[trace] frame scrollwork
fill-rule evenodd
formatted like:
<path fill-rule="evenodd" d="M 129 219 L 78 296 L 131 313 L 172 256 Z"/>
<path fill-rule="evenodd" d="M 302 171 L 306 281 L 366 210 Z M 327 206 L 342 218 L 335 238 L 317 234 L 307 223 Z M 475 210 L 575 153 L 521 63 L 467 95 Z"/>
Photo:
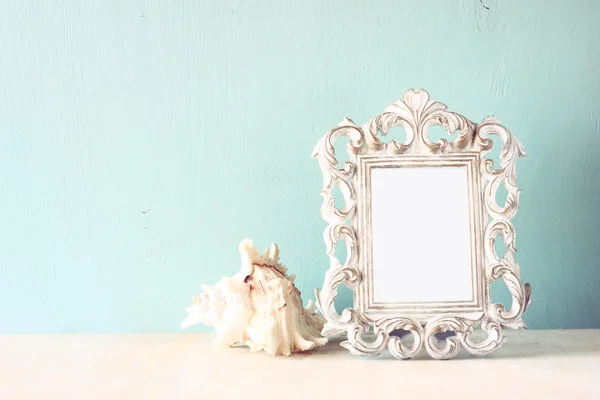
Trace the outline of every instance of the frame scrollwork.
<path fill-rule="evenodd" d="M 387 348 L 394 357 L 404 359 L 413 357 L 424 348 L 431 357 L 438 359 L 453 358 L 461 347 L 474 355 L 484 355 L 499 349 L 506 340 L 501 328 L 526 328 L 522 316 L 530 303 L 531 286 L 521 282 L 519 265 L 515 260 L 515 229 L 511 222 L 518 209 L 520 190 L 516 184 L 516 159 L 525 155 L 524 149 L 514 135 L 493 117 L 487 117 L 478 125 L 458 113 L 450 112 L 444 104 L 433 100 L 425 90 L 413 89 L 406 92 L 402 99 L 389 106 L 382 112 L 360 127 L 346 117 L 319 141 L 312 154 L 319 162 L 323 175 L 322 203 L 321 214 L 327 224 L 323 235 L 330 262 L 322 288 L 316 290 L 316 305 L 327 320 L 322 332 L 326 336 L 346 332 L 348 337 L 341 345 L 355 355 L 378 355 Z M 419 310 L 369 312 L 368 295 L 362 287 L 368 275 L 360 248 L 367 245 L 368 238 L 360 237 L 357 228 L 361 222 L 360 207 L 364 206 L 360 193 L 365 160 L 393 160 L 399 158 L 443 164 L 470 156 L 473 189 L 479 205 L 473 206 L 474 213 L 481 223 L 481 228 L 475 231 L 479 238 L 471 250 L 478 272 L 477 277 L 482 287 L 479 312 L 471 310 L 464 312 L 449 310 L 424 317 Z M 490 286 L 492 282 L 503 278 L 512 296 L 512 305 L 507 311 L 502 304 L 492 304 L 490 298 Z M 354 290 L 354 307 L 345 308 L 340 315 L 334 306 L 340 284 Z M 348 137 L 347 150 L 350 159 L 340 166 L 335 155 L 334 142 L 341 137 Z M 428 137 L 428 129 L 435 125 L 442 126 L 451 135 L 458 132 L 455 140 L 442 139 L 433 143 Z M 491 159 L 485 158 L 493 146 L 492 134 L 503 140 L 498 167 Z M 386 142 L 381 139 L 394 127 L 402 127 L 406 132 L 406 140 L 402 143 L 392 140 Z M 347 257 L 343 263 L 335 256 L 335 248 L 341 240 L 345 244 Z M 496 192 L 503 183 L 508 194 L 504 204 L 496 204 Z M 501 236 L 507 249 L 502 256 L 497 255 L 493 244 Z M 399 330 L 409 331 L 413 338 L 410 346 L 405 339 L 393 334 Z M 341 191 L 344 202 L 338 209 L 333 194 L 335 188 Z M 448 331 L 455 333 L 441 342 L 436 339 L 436 334 Z M 488 335 L 482 340 L 476 340 L 472 335 L 476 328 Z M 375 340 L 365 340 L 364 335 L 372 331 Z"/>

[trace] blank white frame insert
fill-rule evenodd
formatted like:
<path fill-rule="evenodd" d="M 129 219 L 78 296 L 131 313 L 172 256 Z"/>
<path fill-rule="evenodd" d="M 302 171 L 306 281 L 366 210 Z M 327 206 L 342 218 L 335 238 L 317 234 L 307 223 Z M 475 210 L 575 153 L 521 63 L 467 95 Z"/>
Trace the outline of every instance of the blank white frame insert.
<path fill-rule="evenodd" d="M 467 165 L 460 166 L 378 167 L 371 168 L 371 222 L 373 293 L 373 303 L 396 303 L 465 302 L 474 300 L 473 285 L 474 278 L 470 259 L 471 249 L 469 199 Z"/>

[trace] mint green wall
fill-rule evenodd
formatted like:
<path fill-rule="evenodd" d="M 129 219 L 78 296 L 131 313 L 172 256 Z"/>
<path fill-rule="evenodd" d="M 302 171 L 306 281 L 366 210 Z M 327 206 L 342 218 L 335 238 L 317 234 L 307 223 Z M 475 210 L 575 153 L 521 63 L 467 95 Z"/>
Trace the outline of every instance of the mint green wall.
<path fill-rule="evenodd" d="M 283 260 L 297 276 L 305 301 L 320 284 L 327 265 L 321 234 L 324 224 L 319 216 L 321 178 L 317 163 L 309 157 L 315 142 L 345 115 L 361 124 L 412 87 L 424 87 L 437 99 L 476 121 L 493 112 L 520 138 L 529 156 L 518 163 L 523 205 L 516 219 L 518 257 L 526 281 L 532 282 L 534 302 L 525 319 L 532 328 L 600 328 L 600 30 L 598 1 L 496 0 L 481 0 L 378 1 L 244 1 L 240 0 L 172 1 L 14 1 L 0 0 L 0 332 L 177 332 L 191 296 L 198 293 L 200 283 L 211 283 L 239 268 L 237 244 L 247 236 L 263 249 L 275 240 L 280 246 Z"/>

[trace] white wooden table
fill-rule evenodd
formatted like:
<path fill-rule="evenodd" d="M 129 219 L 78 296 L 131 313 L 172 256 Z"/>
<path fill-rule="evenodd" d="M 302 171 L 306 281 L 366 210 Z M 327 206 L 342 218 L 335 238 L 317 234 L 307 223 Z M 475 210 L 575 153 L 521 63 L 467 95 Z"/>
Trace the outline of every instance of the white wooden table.
<path fill-rule="evenodd" d="M 0 335 L 0 399 L 248 399 L 318 399 L 329 398 L 396 399 L 417 396 L 422 399 L 438 398 L 589 399 L 600 398 L 600 330 L 563 331 L 530 331 L 508 332 L 509 339 L 502 350 L 485 358 L 476 358 L 463 354 L 450 361 L 435 361 L 425 357 L 404 361 L 385 357 L 370 359 L 353 357 L 335 341 L 314 352 L 287 357 L 271 357 L 263 353 L 250 353 L 247 348 L 217 349 L 212 346 L 210 334 L 82 335 Z"/>

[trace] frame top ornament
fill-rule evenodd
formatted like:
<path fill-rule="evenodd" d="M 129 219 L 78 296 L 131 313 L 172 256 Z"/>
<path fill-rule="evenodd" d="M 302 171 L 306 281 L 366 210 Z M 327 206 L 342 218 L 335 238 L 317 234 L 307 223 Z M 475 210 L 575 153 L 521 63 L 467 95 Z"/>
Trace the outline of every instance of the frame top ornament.
<path fill-rule="evenodd" d="M 520 265 L 515 261 L 515 229 L 511 222 L 519 207 L 520 190 L 516 184 L 516 159 L 525 156 L 524 148 L 512 133 L 491 116 L 476 124 L 460 114 L 448 111 L 446 105 L 433 100 L 424 89 L 410 89 L 402 97 L 360 127 L 346 117 L 318 142 L 312 154 L 319 162 L 323 175 L 321 214 L 327 224 L 324 235 L 330 266 L 326 272 L 322 290 L 316 289 L 317 306 L 327 321 L 321 333 L 325 336 L 346 332 L 348 337 L 342 344 L 355 356 L 379 355 L 387 348 L 395 358 L 411 358 L 424 348 L 431 357 L 438 359 L 454 358 L 461 347 L 474 355 L 484 355 L 499 349 L 505 341 L 502 328 L 526 328 L 522 316 L 530 303 L 531 286 L 520 281 Z M 376 164 L 383 166 L 400 166 L 431 165 L 440 167 L 458 164 L 466 166 L 468 173 L 472 263 L 474 284 L 479 296 L 474 303 L 455 306 L 439 303 L 429 305 L 408 303 L 373 306 L 372 297 L 370 214 L 370 168 Z M 492 281 L 503 279 L 511 293 L 512 303 L 508 310 L 501 304 L 491 304 L 490 287 Z M 333 305 L 342 284 L 354 290 L 354 305 L 338 313 Z M 348 137 L 347 150 L 350 159 L 339 166 L 333 144 L 341 137 Z M 433 143 L 428 136 L 429 127 L 437 125 L 443 127 L 455 140 L 441 139 Z M 503 142 L 498 165 L 486 157 L 493 147 L 492 135 L 498 136 Z M 407 134 L 403 142 L 382 139 L 395 127 L 402 127 Z M 345 244 L 347 256 L 343 264 L 334 253 L 339 241 Z M 494 243 L 501 235 L 508 250 L 501 256 L 496 253 Z M 496 192 L 503 184 L 508 194 L 503 205 L 496 204 Z M 340 189 L 344 201 L 341 207 L 336 206 L 333 190 Z M 411 332 L 413 338 L 412 343 L 395 334 L 398 330 Z M 483 340 L 476 340 L 472 334 L 477 329 L 487 334 Z M 438 340 L 440 333 L 450 331 L 446 340 Z M 376 336 L 366 341 L 369 332 Z"/>

